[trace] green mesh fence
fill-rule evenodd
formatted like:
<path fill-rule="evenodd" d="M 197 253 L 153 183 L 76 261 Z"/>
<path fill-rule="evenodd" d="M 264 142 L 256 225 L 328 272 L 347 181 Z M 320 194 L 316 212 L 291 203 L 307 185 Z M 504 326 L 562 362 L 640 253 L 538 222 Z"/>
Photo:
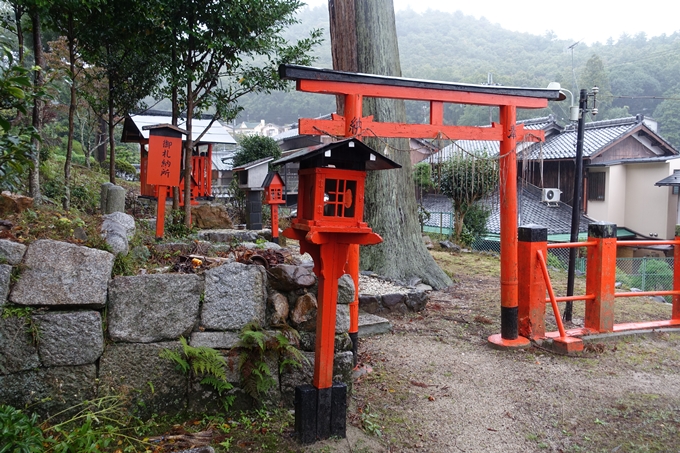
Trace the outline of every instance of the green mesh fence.
<path fill-rule="evenodd" d="M 642 258 L 617 258 L 616 280 L 626 288 L 643 291 L 660 291 L 673 289 L 673 258 L 660 258 L 644 257 Z M 449 212 L 431 212 L 429 216 L 425 221 L 422 228 L 424 232 L 439 235 L 443 238 L 451 237 L 453 225 L 453 215 Z M 473 251 L 500 253 L 500 241 L 498 235 L 488 234 L 477 239 L 469 246 Z M 549 249 L 547 263 L 550 269 L 567 271 L 569 262 L 569 249 Z M 587 263 L 586 257 L 578 256 L 575 267 L 577 276 L 585 276 Z M 581 249 L 578 254 L 585 255 L 585 250 Z M 666 300 L 670 301 L 670 296 L 666 296 Z"/>

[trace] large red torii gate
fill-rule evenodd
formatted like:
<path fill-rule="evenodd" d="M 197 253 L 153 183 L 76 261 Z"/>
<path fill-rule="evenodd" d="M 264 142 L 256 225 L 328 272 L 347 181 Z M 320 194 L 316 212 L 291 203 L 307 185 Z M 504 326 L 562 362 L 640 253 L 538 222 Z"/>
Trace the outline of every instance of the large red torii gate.
<path fill-rule="evenodd" d="M 491 140 L 500 142 L 500 176 L 501 226 L 500 243 L 501 265 L 501 334 L 489 337 L 490 344 L 502 347 L 519 347 L 529 345 L 529 340 L 518 335 L 518 295 L 517 176 L 516 141 L 544 141 L 543 131 L 525 131 L 522 125 L 516 125 L 516 108 L 536 109 L 548 107 L 548 100 L 563 100 L 566 96 L 557 89 L 523 88 L 466 84 L 353 73 L 293 65 L 280 65 L 279 74 L 282 79 L 295 80 L 298 91 L 344 96 L 345 104 L 343 115 L 333 114 L 331 120 L 299 119 L 299 134 L 328 135 L 344 137 L 440 138 L 454 140 Z M 430 102 L 430 124 L 411 124 L 375 122 L 372 116 L 363 117 L 362 104 L 364 96 Z M 487 127 L 444 125 L 444 103 L 468 104 L 486 106 L 496 106 L 500 108 L 499 122 Z M 358 273 L 358 251 L 349 252 L 351 274 Z M 358 328 L 356 317 L 357 311 L 351 319 L 350 333 Z M 359 278 L 354 274 L 355 284 Z"/>

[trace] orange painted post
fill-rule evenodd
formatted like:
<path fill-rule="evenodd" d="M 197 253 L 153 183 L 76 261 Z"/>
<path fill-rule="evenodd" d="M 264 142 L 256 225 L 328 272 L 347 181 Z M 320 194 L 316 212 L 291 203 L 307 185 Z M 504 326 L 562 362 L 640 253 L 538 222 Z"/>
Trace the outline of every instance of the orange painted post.
<path fill-rule="evenodd" d="M 318 284 L 319 300 L 324 302 L 318 304 L 316 330 L 315 363 L 313 385 L 319 389 L 328 389 L 332 386 L 335 336 L 338 287 L 337 281 L 344 273 L 344 264 L 347 259 L 347 250 L 349 245 L 333 241 L 320 245 L 320 253 L 321 269 L 318 275 Z"/>
<path fill-rule="evenodd" d="M 163 238 L 164 232 L 165 207 L 166 201 L 166 195 L 167 191 L 165 186 L 160 186 L 158 192 L 157 200 L 156 227 L 156 239 L 159 240 Z"/>
<path fill-rule="evenodd" d="M 518 291 L 518 326 L 519 334 L 531 340 L 545 337 L 545 314 L 546 282 L 541 269 L 541 265 L 538 258 L 538 251 L 542 252 L 543 256 L 547 256 L 547 228 L 537 225 L 525 225 L 518 228 L 518 272 L 523 278 L 519 280 Z"/>
<path fill-rule="evenodd" d="M 359 244 L 353 244 L 349 246 L 346 271 L 352 278 L 354 283 L 355 295 L 354 299 L 349 305 L 350 322 L 349 333 L 350 339 L 352 340 L 353 362 L 356 367 L 357 362 L 358 344 L 359 318 L 359 265 L 360 261 L 359 254 Z"/>
<path fill-rule="evenodd" d="M 207 196 L 212 196 L 212 155 L 213 145 L 208 143 L 207 162 L 207 175 L 208 173 L 207 182 Z"/>
<path fill-rule="evenodd" d="M 616 224 L 604 222 L 590 223 L 588 228 L 589 242 L 595 242 L 595 245 L 588 248 L 587 261 L 586 288 L 586 294 L 593 294 L 595 299 L 586 301 L 584 327 L 599 332 L 612 332 L 614 324 L 614 313 L 616 269 Z"/>
<path fill-rule="evenodd" d="M 674 270 L 673 289 L 676 291 L 680 290 L 680 245 L 676 243 L 674 246 Z M 672 320 L 680 321 L 680 295 L 674 295 L 672 301 Z M 675 241 L 680 241 L 680 225 L 676 225 L 675 230 Z"/>
<path fill-rule="evenodd" d="M 501 105 L 500 110 L 500 120 L 503 133 L 500 145 L 500 162 L 499 166 L 500 176 L 500 192 L 501 214 L 500 222 L 501 230 L 500 244 L 501 266 L 501 334 L 489 337 L 490 345 L 501 348 L 512 348 L 525 347 L 530 344 L 529 340 L 518 335 L 518 286 L 517 243 L 517 181 L 516 148 L 517 131 L 516 120 L 516 110 L 515 106 Z"/>

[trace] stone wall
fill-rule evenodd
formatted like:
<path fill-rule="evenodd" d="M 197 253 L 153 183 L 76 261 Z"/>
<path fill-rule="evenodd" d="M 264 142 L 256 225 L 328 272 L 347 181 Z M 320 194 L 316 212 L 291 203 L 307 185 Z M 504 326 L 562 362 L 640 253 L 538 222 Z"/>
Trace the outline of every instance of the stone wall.
<path fill-rule="evenodd" d="M 237 407 L 245 408 L 253 403 L 239 387 L 237 357 L 229 354 L 245 324 L 255 321 L 270 331 L 287 323 L 301 334 L 300 348 L 308 360 L 301 369 L 279 371 L 278 362 L 269 364 L 278 385 L 268 396 L 272 401 L 292 406 L 295 385 L 311 382 L 313 369 L 317 282 L 310 263 L 301 266 L 279 265 L 267 271 L 261 266 L 229 262 L 200 274 L 155 274 L 110 278 L 115 257 L 108 252 L 51 240 L 38 240 L 28 246 L 4 240 L 0 241 L 0 281 L 0 309 L 10 303 L 6 316 L 0 317 L 0 402 L 20 408 L 29 407 L 47 417 L 90 398 L 113 393 L 126 397 L 133 412 L 142 417 L 183 412 L 205 412 L 219 409 L 219 403 L 210 388 L 192 381 L 159 353 L 165 349 L 180 349 L 180 337 L 186 338 L 192 346 L 208 346 L 222 351 L 229 363 Z M 335 375 L 351 388 L 352 352 L 348 334 L 349 322 L 348 304 L 355 296 L 351 278 L 341 277 L 336 335 Z"/>

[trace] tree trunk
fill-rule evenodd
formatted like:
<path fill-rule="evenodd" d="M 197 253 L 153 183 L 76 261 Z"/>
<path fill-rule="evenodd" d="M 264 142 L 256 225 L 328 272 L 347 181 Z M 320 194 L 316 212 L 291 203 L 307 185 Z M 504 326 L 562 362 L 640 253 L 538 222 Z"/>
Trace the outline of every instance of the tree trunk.
<path fill-rule="evenodd" d="M 184 223 L 187 228 L 191 228 L 191 191 L 192 157 L 193 140 L 192 139 L 192 120 L 194 104 L 193 92 L 191 80 L 189 81 L 187 87 L 187 115 L 185 127 L 187 132 L 187 137 L 185 143 L 184 182 Z"/>
<path fill-rule="evenodd" d="M 366 184 L 365 218 L 370 227 L 384 238 L 380 245 L 361 248 L 361 267 L 391 278 L 406 280 L 416 276 L 437 290 L 453 284 L 451 280 L 437 265 L 425 247 L 421 237 L 415 197 L 413 176 L 408 139 L 365 139 L 366 144 L 381 152 L 385 152 L 389 158 L 402 165 L 402 169 L 370 172 Z M 331 30 L 334 64 L 334 69 L 401 77 L 393 4 L 392 0 L 330 0 Z M 370 98 L 364 100 L 364 116 L 373 115 L 376 121 L 406 122 L 406 115 L 403 101 Z M 349 50 L 353 39 L 356 44 L 356 66 L 351 61 L 353 52 Z"/>
<path fill-rule="evenodd" d="M 41 67 L 34 74 L 34 86 L 37 90 L 42 87 L 44 83 L 42 67 L 44 66 L 42 46 L 41 29 L 41 22 L 39 13 L 36 8 L 32 8 L 31 15 L 33 34 L 33 41 L 35 65 Z M 39 171 L 40 163 L 40 141 L 36 137 L 32 141 L 33 150 L 31 155 L 32 167 L 29 171 L 29 194 L 34 200 L 34 204 L 41 205 L 40 179 Z M 42 121 L 43 101 L 36 97 L 34 101 L 32 115 L 32 125 L 40 134 L 42 127 Z"/>
<path fill-rule="evenodd" d="M 75 61 L 76 57 L 75 46 L 75 40 L 73 36 L 73 16 L 71 13 L 68 20 L 69 24 L 68 49 L 69 47 L 69 68 L 71 80 L 70 89 L 70 101 L 68 115 L 68 125 L 67 146 L 66 157 L 64 165 L 64 197 L 62 203 L 63 209 L 67 212 L 70 208 L 70 186 L 71 166 L 73 147 L 74 125 L 74 121 L 76 110 L 76 102 Z"/>

